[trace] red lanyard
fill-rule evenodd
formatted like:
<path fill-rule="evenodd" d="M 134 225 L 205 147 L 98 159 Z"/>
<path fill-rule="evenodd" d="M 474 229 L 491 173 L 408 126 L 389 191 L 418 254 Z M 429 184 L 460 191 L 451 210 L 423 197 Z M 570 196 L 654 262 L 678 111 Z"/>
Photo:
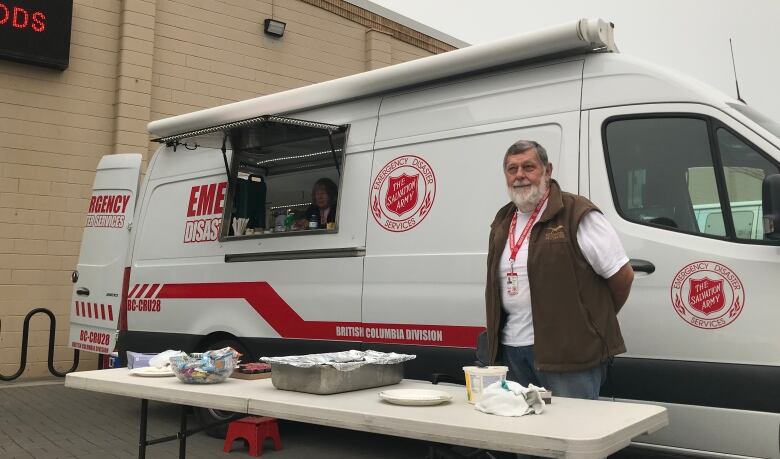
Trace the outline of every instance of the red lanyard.
<path fill-rule="evenodd" d="M 513 271 L 513 264 L 516 258 L 518 252 L 523 243 L 540 213 L 542 208 L 546 202 L 549 194 L 549 188 L 537 205 L 517 240 L 512 240 L 515 232 L 517 221 L 517 210 L 514 214 L 509 230 L 509 237 L 508 235 L 510 250 L 510 263 L 511 267 L 509 271 Z"/>

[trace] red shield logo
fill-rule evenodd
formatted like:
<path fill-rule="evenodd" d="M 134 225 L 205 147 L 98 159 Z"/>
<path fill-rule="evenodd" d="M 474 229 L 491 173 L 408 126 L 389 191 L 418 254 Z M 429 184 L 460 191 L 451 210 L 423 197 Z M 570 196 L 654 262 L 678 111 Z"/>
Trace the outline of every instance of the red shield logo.
<path fill-rule="evenodd" d="M 418 183 L 419 173 L 411 176 L 404 173 L 399 176 L 388 178 L 388 189 L 385 198 L 385 205 L 387 210 L 399 216 L 414 208 L 418 200 Z"/>
<path fill-rule="evenodd" d="M 723 279 L 717 280 L 713 280 L 705 277 L 700 279 L 690 279 L 689 302 L 690 307 L 706 315 L 714 313 L 722 309 L 725 304 L 725 297 L 723 289 Z"/>

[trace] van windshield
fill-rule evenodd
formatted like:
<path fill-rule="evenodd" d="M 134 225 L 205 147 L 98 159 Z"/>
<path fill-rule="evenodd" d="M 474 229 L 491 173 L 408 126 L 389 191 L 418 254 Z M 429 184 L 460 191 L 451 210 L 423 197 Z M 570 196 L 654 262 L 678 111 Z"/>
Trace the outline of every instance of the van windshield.
<path fill-rule="evenodd" d="M 734 103 L 727 103 L 727 105 L 735 109 L 780 139 L 780 123 L 769 118 L 760 112 L 746 105 Z"/>

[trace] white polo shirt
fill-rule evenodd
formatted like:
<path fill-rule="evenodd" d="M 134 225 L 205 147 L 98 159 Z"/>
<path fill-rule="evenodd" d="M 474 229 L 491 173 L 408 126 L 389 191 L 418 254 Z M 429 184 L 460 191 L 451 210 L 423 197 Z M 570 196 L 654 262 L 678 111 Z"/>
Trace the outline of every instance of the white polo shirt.
<path fill-rule="evenodd" d="M 510 251 L 508 238 L 498 266 L 502 304 L 508 317 L 501 336 L 501 343 L 510 346 L 525 346 L 534 344 L 534 336 L 527 266 L 529 234 L 518 251 L 514 265 L 514 272 L 518 274 L 519 286 L 518 295 L 508 295 L 506 287 L 507 274 L 510 270 Z M 597 274 L 606 279 L 612 276 L 629 261 L 624 249 L 614 229 L 600 211 L 590 211 L 581 220 L 577 233 L 578 244 L 584 256 Z M 513 239 L 517 240 L 532 214 L 519 211 Z M 541 215 L 547 206 L 546 202 L 540 213 Z"/>

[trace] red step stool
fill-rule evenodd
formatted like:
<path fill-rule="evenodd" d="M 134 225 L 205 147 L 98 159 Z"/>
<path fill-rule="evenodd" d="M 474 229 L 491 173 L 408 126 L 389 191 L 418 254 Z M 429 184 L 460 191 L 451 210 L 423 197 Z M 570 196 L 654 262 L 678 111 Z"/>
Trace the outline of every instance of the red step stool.
<path fill-rule="evenodd" d="M 231 450 L 233 442 L 237 439 L 243 439 L 248 444 L 249 450 L 249 454 L 256 457 L 263 454 L 263 443 L 266 438 L 270 438 L 274 441 L 274 450 L 281 450 L 282 446 L 276 418 L 266 417 L 246 417 L 230 423 L 228 429 L 223 449 L 228 454 Z"/>

